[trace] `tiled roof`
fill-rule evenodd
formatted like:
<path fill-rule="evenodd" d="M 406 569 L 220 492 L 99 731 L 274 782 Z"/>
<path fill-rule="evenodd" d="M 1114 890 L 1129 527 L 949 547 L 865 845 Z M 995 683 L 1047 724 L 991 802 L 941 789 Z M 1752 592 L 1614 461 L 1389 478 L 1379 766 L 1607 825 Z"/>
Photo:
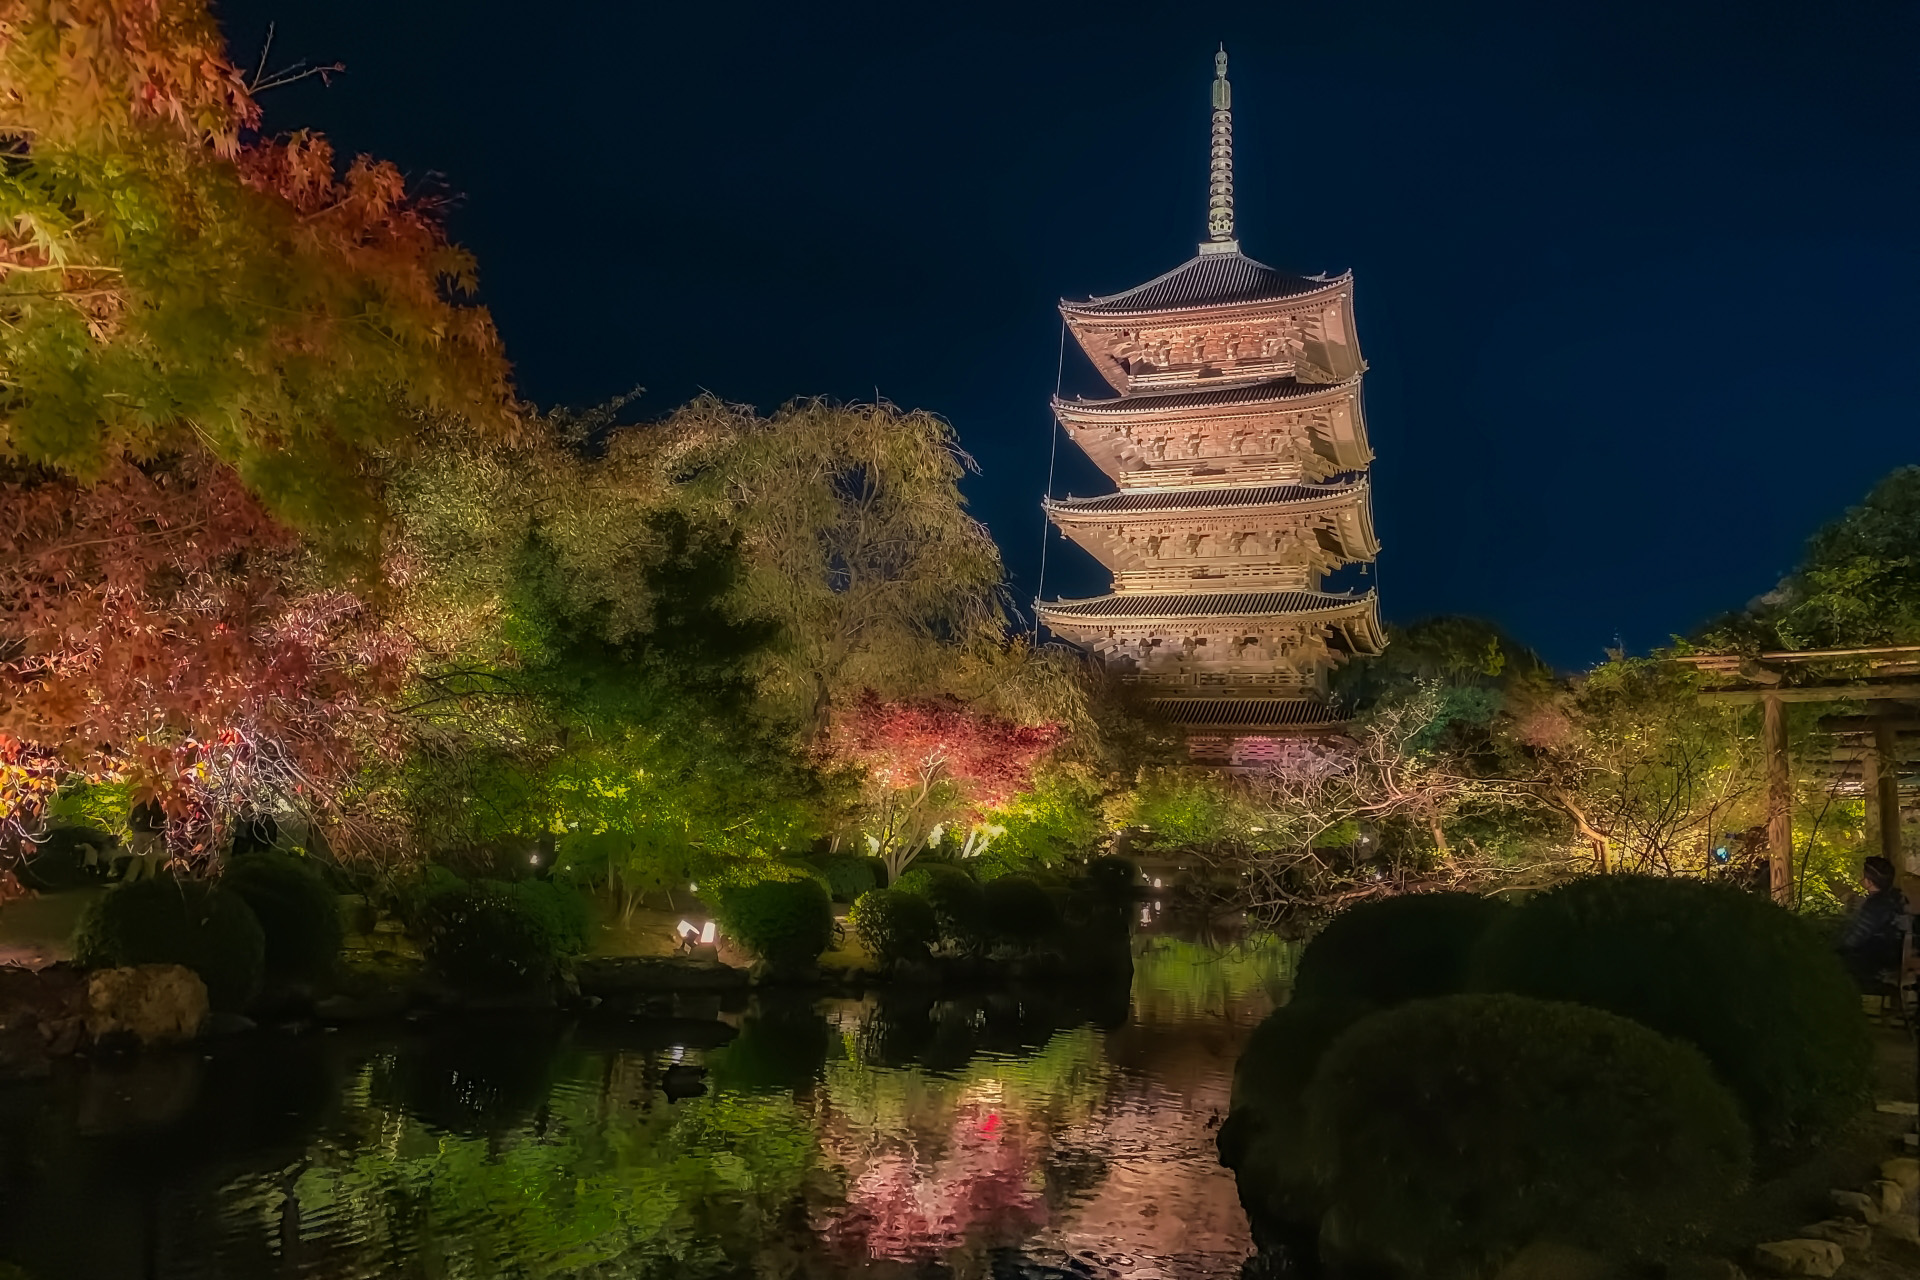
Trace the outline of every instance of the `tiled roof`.
<path fill-rule="evenodd" d="M 1048 509 L 1063 514 L 1109 514 L 1272 505 L 1342 497 L 1364 491 L 1365 481 L 1342 484 L 1322 485 L 1292 483 L 1250 487 L 1226 487 L 1179 489 L 1139 489 L 1086 498 L 1068 498 L 1046 502 Z"/>
<path fill-rule="evenodd" d="M 1038 603 L 1047 615 L 1065 620 L 1136 618 L 1248 617 L 1336 611 L 1372 603 L 1373 595 L 1337 595 L 1308 591 L 1279 591 L 1263 592 L 1229 591 L 1152 594 L 1123 593 L 1088 599 Z"/>
<path fill-rule="evenodd" d="M 1057 408 L 1076 413 L 1153 413 L 1205 407 L 1225 407 L 1300 399 L 1321 393 L 1343 389 L 1356 380 L 1336 383 L 1306 383 L 1288 377 L 1261 382 L 1202 390 L 1184 390 L 1161 393 L 1143 392 L 1116 398 L 1056 400 Z"/>
<path fill-rule="evenodd" d="M 1073 315 L 1113 316 L 1183 310 L 1198 307 L 1282 299 L 1316 292 L 1338 281 L 1309 279 L 1281 272 L 1236 252 L 1203 253 L 1154 280 L 1121 293 L 1077 302 L 1063 301 L 1061 309 Z"/>
<path fill-rule="evenodd" d="M 1325 703 L 1310 699 L 1167 698 L 1153 700 L 1152 705 L 1160 715 L 1179 725 L 1195 727 L 1250 728 L 1282 727 L 1287 728 L 1332 727 L 1343 723 L 1342 717 Z"/>

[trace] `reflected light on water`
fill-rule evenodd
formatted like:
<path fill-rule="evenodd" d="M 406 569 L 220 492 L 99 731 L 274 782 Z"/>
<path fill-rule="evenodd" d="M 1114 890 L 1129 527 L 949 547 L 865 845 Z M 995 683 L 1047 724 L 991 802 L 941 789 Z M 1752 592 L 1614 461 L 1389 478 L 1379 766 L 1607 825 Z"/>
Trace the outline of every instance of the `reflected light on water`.
<path fill-rule="evenodd" d="M 1290 976 L 1290 953 L 1274 944 L 1218 950 L 1161 938 L 1142 942 L 1132 991 L 1043 990 L 757 1002 L 702 1034 L 641 1019 L 450 1024 L 230 1042 L 220 1050 L 105 1064 L 0 1096 L 0 1256 L 38 1278 L 413 1277 L 645 1277 L 986 1275 L 1013 1257 L 1032 1273 L 1143 1279 L 1232 1276 L 1251 1247 L 1233 1183 L 1213 1151 L 1239 1046 Z"/>

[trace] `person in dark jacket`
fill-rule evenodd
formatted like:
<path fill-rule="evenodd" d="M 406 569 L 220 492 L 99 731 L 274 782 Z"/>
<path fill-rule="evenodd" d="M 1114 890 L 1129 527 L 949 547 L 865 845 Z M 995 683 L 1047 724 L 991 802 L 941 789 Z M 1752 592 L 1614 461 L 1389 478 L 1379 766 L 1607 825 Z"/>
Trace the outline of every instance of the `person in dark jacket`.
<path fill-rule="evenodd" d="M 1875 856 L 1866 859 L 1862 873 L 1866 895 L 1855 904 L 1842 936 L 1839 949 L 1844 962 L 1863 990 L 1877 990 L 1888 972 L 1900 966 L 1904 934 L 1909 926 L 1909 908 L 1904 895 L 1896 886 L 1893 864 L 1885 857 Z"/>

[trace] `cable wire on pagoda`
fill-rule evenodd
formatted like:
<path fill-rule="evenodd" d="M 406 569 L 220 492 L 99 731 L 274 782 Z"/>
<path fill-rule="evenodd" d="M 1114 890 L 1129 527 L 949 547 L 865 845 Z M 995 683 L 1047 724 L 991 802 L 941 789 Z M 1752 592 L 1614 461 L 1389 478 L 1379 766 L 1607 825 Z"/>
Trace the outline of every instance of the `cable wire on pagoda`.
<path fill-rule="evenodd" d="M 1044 598 L 1044 585 L 1050 539 L 1051 520 L 1047 513 L 1047 503 L 1051 502 L 1054 485 L 1058 438 L 1061 430 L 1057 414 L 1049 403 L 1050 432 L 1049 468 L 1042 512 L 1043 516 L 1039 574 L 1033 617 L 1032 636 L 1037 643 L 1040 624 L 1038 602 Z M 1064 349 L 1067 327 L 1064 315 L 1061 322 L 1054 402 L 1058 400 L 1063 385 Z"/>

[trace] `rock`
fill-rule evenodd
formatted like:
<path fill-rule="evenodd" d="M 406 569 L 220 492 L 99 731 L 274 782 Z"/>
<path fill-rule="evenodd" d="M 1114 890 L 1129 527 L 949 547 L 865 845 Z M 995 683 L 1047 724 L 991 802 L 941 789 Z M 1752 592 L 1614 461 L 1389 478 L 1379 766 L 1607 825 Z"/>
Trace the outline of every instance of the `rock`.
<path fill-rule="evenodd" d="M 95 971 L 88 980 L 87 1032 L 96 1040 L 118 1034 L 129 1035 L 143 1046 L 183 1042 L 198 1036 L 208 1020 L 209 1008 L 205 984 L 191 971 L 179 965 L 144 965 Z"/>
<path fill-rule="evenodd" d="M 1892 1238 L 1920 1247 L 1920 1218 L 1912 1214 L 1900 1214 L 1887 1219 L 1880 1224 L 1879 1230 Z"/>
<path fill-rule="evenodd" d="M 1907 1198 L 1906 1190 L 1896 1181 L 1888 1179 L 1882 1179 L 1869 1184 L 1864 1190 L 1866 1194 L 1875 1198 L 1885 1217 L 1899 1214 L 1905 1205 Z"/>
<path fill-rule="evenodd" d="M 1682 1258 L 1669 1264 L 1666 1270 L 1666 1280 L 1747 1280 L 1745 1272 L 1735 1263 L 1728 1259 L 1701 1255 Z"/>
<path fill-rule="evenodd" d="M 1827 1240 L 1839 1245 L 1849 1253 L 1861 1253 L 1870 1248 L 1872 1241 L 1872 1229 L 1862 1222 L 1851 1219 L 1828 1219 L 1803 1228 L 1800 1234 L 1803 1238 Z"/>
<path fill-rule="evenodd" d="M 617 997 L 651 993 L 746 991 L 750 975 L 744 970 L 709 960 L 672 956 L 589 956 L 575 961 L 574 972 L 581 994 Z"/>
<path fill-rule="evenodd" d="M 1496 1275 L 1494 1280 L 1605 1280 L 1610 1270 L 1606 1261 L 1597 1255 L 1575 1247 L 1544 1241 L 1536 1241 L 1521 1249 Z"/>
<path fill-rule="evenodd" d="M 667 1067 L 662 1073 L 661 1082 L 663 1091 L 669 1099 L 674 1101 L 705 1094 L 706 1088 L 706 1068 L 688 1064 L 676 1064 Z"/>
<path fill-rule="evenodd" d="M 1870 1225 L 1877 1225 L 1884 1216 L 1878 1198 L 1861 1192 L 1835 1189 L 1829 1192 L 1831 1202 L 1837 1207 Z"/>
<path fill-rule="evenodd" d="M 1879 1168 L 1882 1177 L 1897 1184 L 1910 1196 L 1920 1189 L 1920 1161 L 1910 1157 L 1902 1157 L 1884 1161 Z"/>
<path fill-rule="evenodd" d="M 1755 1261 L 1760 1268 L 1773 1274 L 1789 1276 L 1832 1277 L 1846 1259 L 1842 1248 L 1831 1241 L 1818 1239 L 1790 1239 L 1762 1244 L 1755 1249 Z"/>

